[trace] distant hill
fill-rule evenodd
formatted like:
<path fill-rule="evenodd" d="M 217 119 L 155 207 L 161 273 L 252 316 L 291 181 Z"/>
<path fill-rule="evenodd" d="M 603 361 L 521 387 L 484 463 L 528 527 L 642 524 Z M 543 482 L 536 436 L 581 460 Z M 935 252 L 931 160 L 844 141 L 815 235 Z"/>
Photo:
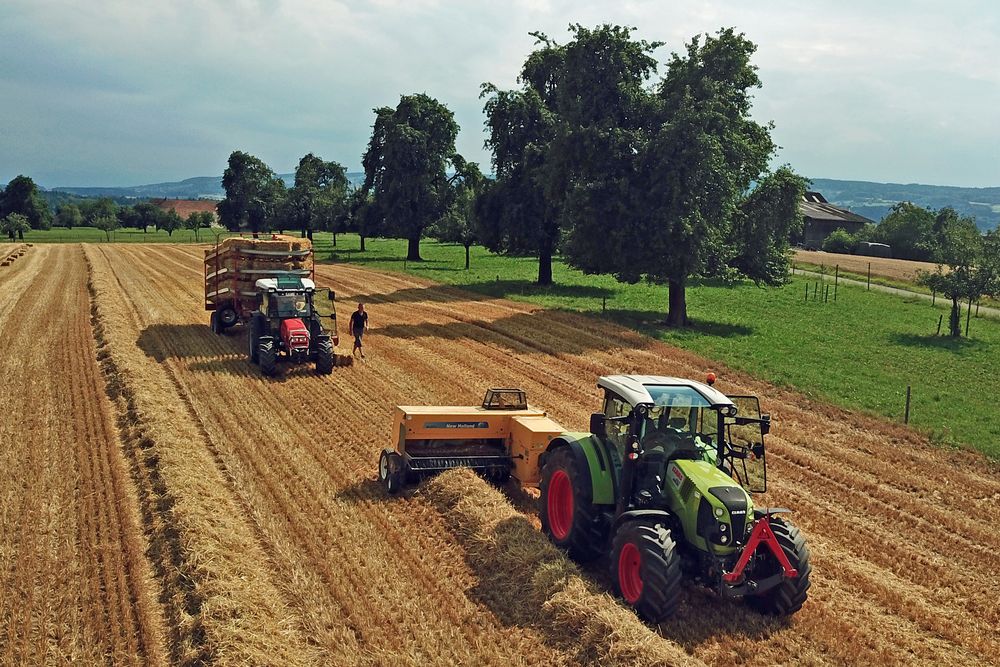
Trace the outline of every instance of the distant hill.
<path fill-rule="evenodd" d="M 52 192 L 66 193 L 83 197 L 103 197 L 145 199 L 154 198 L 183 199 L 222 199 L 226 195 L 222 185 L 222 176 L 216 177 L 195 177 L 176 182 L 169 182 L 126 187 L 75 187 L 59 186 L 48 189 Z M 347 176 L 352 185 L 356 186 L 363 182 L 365 175 L 361 172 L 348 172 Z M 294 174 L 278 174 L 290 187 L 294 181 Z"/>
<path fill-rule="evenodd" d="M 913 184 L 895 184 L 815 178 L 811 189 L 821 192 L 829 202 L 876 221 L 881 220 L 896 202 L 905 201 L 936 209 L 950 205 L 961 214 L 975 217 L 979 227 L 984 230 L 997 228 L 1000 224 L 1000 187 L 974 188 Z M 222 176 L 189 178 L 181 181 L 126 187 L 52 187 L 44 194 L 51 204 L 64 203 L 59 200 L 68 195 L 83 197 L 111 197 L 122 202 L 134 199 L 165 198 L 176 199 L 223 199 Z M 358 186 L 364 181 L 363 172 L 348 172 L 347 176 L 353 186 Z M 294 174 L 280 174 L 289 187 L 294 181 Z"/>
<path fill-rule="evenodd" d="M 1000 187 L 972 188 L 915 184 L 895 184 L 815 178 L 810 189 L 821 192 L 828 201 L 879 222 L 896 202 L 907 201 L 934 209 L 950 206 L 960 214 L 974 217 L 980 230 L 996 229 L 1000 223 Z"/>

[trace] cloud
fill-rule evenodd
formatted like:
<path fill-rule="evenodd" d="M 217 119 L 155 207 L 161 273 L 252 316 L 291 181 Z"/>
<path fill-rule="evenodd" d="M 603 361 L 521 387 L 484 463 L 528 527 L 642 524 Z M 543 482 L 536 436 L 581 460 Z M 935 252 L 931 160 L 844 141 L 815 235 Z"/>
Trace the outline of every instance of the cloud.
<path fill-rule="evenodd" d="M 779 158 L 811 176 L 983 185 L 1000 183 L 1000 131 L 994 125 L 1000 78 L 991 56 L 998 48 L 997 11 L 991 3 L 868 3 L 718 2 L 678 3 L 631 0 L 621 3 L 512 0 L 506 3 L 411 0 L 308 2 L 300 0 L 139 3 L 6 0 L 0 10 L 0 181 L 25 172 L 45 184 L 131 184 L 221 172 L 231 149 L 250 150 L 280 171 L 291 170 L 301 155 L 311 151 L 357 170 L 370 133 L 373 106 L 394 105 L 402 93 L 426 92 L 450 106 L 460 124 L 459 151 L 485 165 L 479 85 L 485 80 L 510 87 L 533 41 L 527 32 L 539 29 L 561 40 L 569 23 L 615 22 L 637 27 L 640 38 L 664 40 L 663 59 L 695 34 L 734 24 L 760 45 L 755 59 L 765 87 L 757 93 L 756 117 L 776 122 L 775 138 L 783 147 Z"/>

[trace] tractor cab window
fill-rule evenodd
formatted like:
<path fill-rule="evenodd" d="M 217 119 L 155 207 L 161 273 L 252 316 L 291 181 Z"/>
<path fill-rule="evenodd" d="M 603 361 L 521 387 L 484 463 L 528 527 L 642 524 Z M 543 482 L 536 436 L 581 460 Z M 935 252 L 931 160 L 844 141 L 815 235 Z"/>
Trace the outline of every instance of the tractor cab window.
<path fill-rule="evenodd" d="M 654 402 L 649 411 L 640 432 L 640 445 L 646 451 L 661 450 L 667 459 L 682 454 L 695 457 L 712 449 L 717 438 L 718 414 L 704 397 L 690 386 L 646 386 Z"/>
<path fill-rule="evenodd" d="M 335 302 L 333 292 L 328 288 L 320 288 L 315 291 L 313 295 L 313 309 L 316 315 L 322 318 L 336 319 Z"/>
<path fill-rule="evenodd" d="M 629 424 L 628 417 L 632 409 L 631 405 L 618 395 L 608 391 L 605 396 L 604 411 L 606 419 L 606 430 L 608 438 L 618 450 L 620 454 L 624 454 Z"/>
<path fill-rule="evenodd" d="M 305 317 L 309 315 L 309 306 L 307 295 L 303 293 L 296 293 L 292 294 L 273 294 L 269 295 L 269 315 L 273 317 L 285 318 L 296 317 Z"/>

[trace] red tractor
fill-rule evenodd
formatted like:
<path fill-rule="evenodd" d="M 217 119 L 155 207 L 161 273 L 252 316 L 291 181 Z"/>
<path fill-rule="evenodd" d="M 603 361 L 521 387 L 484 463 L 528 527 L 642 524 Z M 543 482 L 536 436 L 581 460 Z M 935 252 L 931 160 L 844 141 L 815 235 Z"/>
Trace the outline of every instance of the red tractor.
<path fill-rule="evenodd" d="M 311 279 L 292 276 L 283 276 L 276 278 L 263 278 L 256 281 L 258 296 L 257 307 L 250 316 L 248 330 L 248 355 L 251 362 L 257 364 L 264 376 L 276 375 L 278 362 L 302 363 L 314 362 L 317 374 L 329 374 L 337 363 L 334 347 L 339 341 L 336 332 L 336 318 L 333 293 L 329 288 L 317 289 Z M 325 318 L 331 320 L 331 330 L 327 330 L 322 323 Z"/>

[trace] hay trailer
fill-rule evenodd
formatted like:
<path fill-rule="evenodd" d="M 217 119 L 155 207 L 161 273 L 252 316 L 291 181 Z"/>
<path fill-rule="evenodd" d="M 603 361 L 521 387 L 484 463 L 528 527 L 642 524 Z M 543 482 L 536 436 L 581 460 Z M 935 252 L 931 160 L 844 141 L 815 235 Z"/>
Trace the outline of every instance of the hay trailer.
<path fill-rule="evenodd" d="M 727 396 L 714 388 L 714 373 L 704 383 L 673 377 L 642 375 L 602 376 L 597 383 L 604 395 L 602 410 L 591 415 L 589 432 L 568 432 L 526 401 L 523 390 L 491 388 L 480 406 L 401 406 L 395 410 L 395 448 L 382 450 L 377 475 L 389 493 L 396 493 L 405 485 L 448 468 L 469 467 L 499 482 L 512 475 L 521 486 L 540 488 L 539 513 L 542 529 L 556 545 L 580 562 L 607 557 L 616 592 L 645 620 L 657 624 L 676 612 L 683 579 L 711 589 L 721 598 L 743 598 L 752 609 L 778 616 L 794 615 L 806 601 L 810 570 L 808 549 L 798 529 L 781 516 L 790 510 L 762 506 L 750 494 L 766 492 L 765 437 L 772 423 L 754 396 Z"/>
<path fill-rule="evenodd" d="M 260 237 L 237 236 L 218 240 L 213 248 L 206 249 L 204 263 L 205 309 L 211 312 L 210 325 L 213 332 L 220 334 L 236 324 L 248 322 L 261 301 L 256 281 L 266 278 L 305 278 L 313 281 L 315 271 L 312 245 L 309 240 L 283 235 L 270 234 Z"/>

